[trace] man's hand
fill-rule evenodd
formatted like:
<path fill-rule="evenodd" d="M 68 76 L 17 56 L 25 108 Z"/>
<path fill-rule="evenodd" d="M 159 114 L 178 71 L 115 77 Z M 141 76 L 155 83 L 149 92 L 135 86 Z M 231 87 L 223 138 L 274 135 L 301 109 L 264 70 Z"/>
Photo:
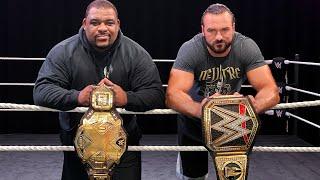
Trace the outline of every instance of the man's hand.
<path fill-rule="evenodd" d="M 127 93 L 119 86 L 110 81 L 109 79 L 105 78 L 101 80 L 98 85 L 104 84 L 109 87 L 109 88 L 113 90 L 114 93 L 115 105 L 119 107 L 125 106 L 127 103 Z"/>
<path fill-rule="evenodd" d="M 209 102 L 210 97 L 211 98 L 217 97 L 222 95 L 221 94 L 217 92 L 217 93 L 214 94 L 210 96 L 203 99 L 200 104 L 200 109 L 199 109 L 196 117 L 201 118 L 202 114 L 202 110 L 204 105 L 208 100 Z M 237 92 L 236 92 L 232 95 L 241 95 L 241 96 L 243 95 Z"/>
<path fill-rule="evenodd" d="M 260 108 L 259 108 L 255 98 L 251 95 L 248 95 L 248 97 L 250 100 L 254 108 L 257 113 L 260 113 Z"/>
<path fill-rule="evenodd" d="M 90 98 L 91 92 L 92 92 L 94 88 L 93 89 L 93 85 L 89 85 L 87 86 L 82 90 L 80 92 L 78 98 L 78 105 L 83 106 L 89 106 L 90 102 Z"/>
<path fill-rule="evenodd" d="M 222 95 L 220 93 L 216 93 L 214 94 L 209 97 L 205 97 L 201 102 L 196 116 L 197 118 L 201 118 L 202 116 L 202 111 L 204 104 L 208 101 L 209 101 L 210 98 L 216 97 Z"/>
<path fill-rule="evenodd" d="M 256 113 L 261 113 L 269 109 L 279 103 L 280 99 L 279 94 L 279 90 L 272 75 L 271 71 L 268 65 L 264 65 L 262 66 L 254 69 L 247 72 L 246 74 L 249 82 L 257 92 L 255 96 L 249 96 L 250 100 L 251 100 L 254 107 L 255 107 Z"/>

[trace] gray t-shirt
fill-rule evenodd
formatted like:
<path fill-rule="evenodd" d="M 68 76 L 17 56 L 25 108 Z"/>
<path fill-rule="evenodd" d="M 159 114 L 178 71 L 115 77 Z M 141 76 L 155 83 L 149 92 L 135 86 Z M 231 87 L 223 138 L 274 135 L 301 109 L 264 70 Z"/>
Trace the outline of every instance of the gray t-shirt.
<path fill-rule="evenodd" d="M 194 100 L 201 101 L 205 97 L 220 91 L 221 94 L 232 94 L 239 91 L 243 82 L 246 80 L 246 72 L 261 66 L 265 65 L 264 58 L 257 44 L 251 39 L 237 32 L 236 31 L 232 44 L 230 53 L 225 57 L 214 57 L 210 55 L 207 49 L 204 37 L 201 33 L 196 35 L 190 40 L 184 43 L 179 50 L 177 57 L 172 68 L 194 73 L 194 85 L 189 93 Z"/>

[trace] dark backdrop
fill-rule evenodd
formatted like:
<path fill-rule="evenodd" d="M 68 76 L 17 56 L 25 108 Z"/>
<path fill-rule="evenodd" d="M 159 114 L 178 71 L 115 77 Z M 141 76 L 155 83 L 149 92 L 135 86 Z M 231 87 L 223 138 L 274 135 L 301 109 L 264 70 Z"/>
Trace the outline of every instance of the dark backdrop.
<path fill-rule="evenodd" d="M 156 1 L 144 0 L 129 1 L 125 0 L 111 1 L 117 6 L 121 23 L 121 28 L 124 34 L 141 44 L 155 59 L 174 59 L 179 48 L 183 42 L 191 38 L 200 31 L 200 20 L 202 13 L 208 5 L 218 2 L 226 4 L 234 13 L 236 17 L 236 30 L 254 39 L 260 47 L 266 59 L 270 59 L 280 56 L 293 60 L 295 54 L 299 54 L 302 61 L 308 61 L 319 62 L 320 18 L 320 0 L 267 0 L 215 1 L 203 0 L 199 1 L 183 0 L 161 0 Z M 32 0 L 28 1 L 12 0 L 1 0 L 0 5 L 0 56 L 19 57 L 45 57 L 49 50 L 58 42 L 78 32 L 86 7 L 90 0 Z M 57 114 L 45 112 L 0 112 L 1 123 L 0 128 L 0 133 L 24 132 L 41 133 L 53 133 L 58 132 Z M 319 144 L 319 130 L 303 123 L 295 123 L 295 119 L 280 119 L 267 116 L 261 116 L 262 122 L 261 134 L 290 134 L 294 133 L 315 144 Z M 0 61 L 0 82 L 34 82 L 42 62 L 38 61 Z M 303 89 L 319 92 L 318 67 L 299 65 L 299 75 L 294 70 L 293 65 L 289 65 L 289 82 Z M 175 133 L 176 124 L 174 115 L 157 115 L 153 116 L 139 115 L 139 121 L 144 133 Z M 0 86 L 0 102 L 7 102 L 33 104 L 32 97 L 32 87 L 8 86 Z M 293 112 L 314 122 L 319 123 L 317 119 L 319 112 L 318 108 L 304 108 L 301 110 Z M 164 84 L 166 85 L 171 63 L 157 63 Z M 291 92 L 289 101 L 315 100 L 313 96 L 298 94 L 294 100 Z"/>

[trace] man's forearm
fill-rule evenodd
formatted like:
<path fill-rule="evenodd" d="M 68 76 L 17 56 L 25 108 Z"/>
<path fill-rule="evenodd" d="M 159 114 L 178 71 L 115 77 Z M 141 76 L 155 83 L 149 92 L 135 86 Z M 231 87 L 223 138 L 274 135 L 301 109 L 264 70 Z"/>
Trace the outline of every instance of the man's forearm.
<path fill-rule="evenodd" d="M 131 91 L 127 91 L 127 103 L 125 107 L 127 110 L 134 111 L 146 111 L 152 109 L 160 108 L 164 108 L 164 91 L 163 91 L 161 86 L 158 88 L 148 89 L 140 90 L 136 92 Z"/>
<path fill-rule="evenodd" d="M 193 101 L 191 97 L 187 94 L 183 92 L 178 92 L 174 93 L 167 93 L 166 102 L 167 106 L 172 109 L 178 112 L 188 116 L 193 117 L 201 118 L 202 110 L 201 104 L 198 102 Z"/>
<path fill-rule="evenodd" d="M 258 92 L 255 97 L 255 101 L 254 105 L 257 113 L 261 113 L 271 108 L 277 104 L 278 104 L 280 99 L 279 96 L 278 89 L 276 88 L 267 88 Z"/>
<path fill-rule="evenodd" d="M 39 86 L 37 85 L 36 84 L 33 94 L 34 99 L 34 103 L 37 105 L 48 107 L 61 110 L 69 110 L 73 109 L 78 106 L 77 98 L 79 94 L 79 91 L 73 90 L 67 90 L 57 86 L 53 85 L 45 85 L 43 84 Z"/>

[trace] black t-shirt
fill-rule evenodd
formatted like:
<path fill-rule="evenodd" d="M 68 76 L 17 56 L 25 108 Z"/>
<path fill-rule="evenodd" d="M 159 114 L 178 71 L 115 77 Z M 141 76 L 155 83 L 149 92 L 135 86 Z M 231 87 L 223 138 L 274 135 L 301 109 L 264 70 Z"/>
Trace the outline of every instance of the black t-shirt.
<path fill-rule="evenodd" d="M 236 32 L 234 36 L 229 54 L 225 57 L 214 57 L 210 55 L 207 49 L 204 37 L 201 33 L 196 35 L 190 40 L 184 43 L 179 50 L 179 51 L 172 68 L 194 73 L 194 86 L 190 89 L 189 94 L 194 100 L 200 102 L 204 97 L 209 96 L 217 92 L 224 94 L 232 94 L 235 92 L 239 92 L 242 84 L 245 81 L 247 72 L 258 67 L 265 65 L 264 58 L 257 44 L 251 39 L 237 32 Z M 199 129 L 200 125 L 200 120 L 186 117 L 182 115 L 185 120 L 183 123 L 187 127 L 183 127 L 188 133 L 192 133 L 193 129 Z"/>

